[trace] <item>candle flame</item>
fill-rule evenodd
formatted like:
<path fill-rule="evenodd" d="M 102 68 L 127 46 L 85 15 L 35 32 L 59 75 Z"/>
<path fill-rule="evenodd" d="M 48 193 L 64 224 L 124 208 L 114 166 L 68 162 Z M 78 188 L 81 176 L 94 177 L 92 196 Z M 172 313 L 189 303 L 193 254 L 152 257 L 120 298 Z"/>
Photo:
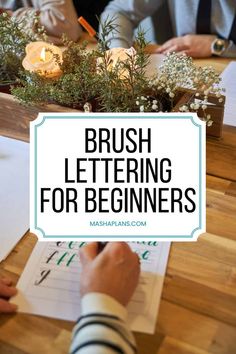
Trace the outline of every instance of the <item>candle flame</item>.
<path fill-rule="evenodd" d="M 44 46 L 41 51 L 40 58 L 41 61 L 45 62 L 46 60 L 46 50 Z"/>

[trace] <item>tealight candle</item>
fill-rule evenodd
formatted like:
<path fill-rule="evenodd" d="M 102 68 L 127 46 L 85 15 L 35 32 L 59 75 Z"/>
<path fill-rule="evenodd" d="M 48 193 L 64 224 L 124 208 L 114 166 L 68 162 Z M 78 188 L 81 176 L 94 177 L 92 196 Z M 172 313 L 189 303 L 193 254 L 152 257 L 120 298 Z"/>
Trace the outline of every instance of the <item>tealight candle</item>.
<path fill-rule="evenodd" d="M 111 64 L 113 67 L 120 61 L 121 62 L 126 60 L 130 57 L 128 56 L 134 57 L 136 54 L 136 50 L 132 47 L 128 49 L 119 47 L 117 48 L 113 48 L 108 50 L 107 52 L 110 56 Z"/>
<path fill-rule="evenodd" d="M 23 67 L 27 70 L 32 72 L 36 72 L 40 75 L 49 78 L 54 78 L 59 77 L 62 73 L 61 69 L 55 56 L 57 56 L 60 62 L 62 62 L 62 52 L 60 48 L 54 45 L 42 41 L 33 42 L 29 43 L 26 47 L 26 55 L 22 62 Z"/>
<path fill-rule="evenodd" d="M 132 47 L 128 49 L 120 47 L 116 48 L 113 48 L 106 51 L 107 54 L 109 58 L 109 65 L 108 69 L 112 70 L 117 65 L 129 59 L 130 56 L 133 57 L 136 55 L 136 50 Z M 121 68 L 120 71 L 120 77 L 122 78 L 128 75 L 128 71 L 125 68 Z M 100 57 L 98 60 L 98 64 L 100 64 L 102 60 Z"/>

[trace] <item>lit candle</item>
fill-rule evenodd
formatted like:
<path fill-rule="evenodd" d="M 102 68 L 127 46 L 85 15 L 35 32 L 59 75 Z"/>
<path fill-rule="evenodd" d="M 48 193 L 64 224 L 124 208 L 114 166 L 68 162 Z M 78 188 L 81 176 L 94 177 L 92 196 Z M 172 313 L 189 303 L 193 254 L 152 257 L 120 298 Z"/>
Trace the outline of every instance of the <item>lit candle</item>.
<path fill-rule="evenodd" d="M 110 56 L 112 63 L 111 63 L 113 67 L 120 61 L 121 62 L 126 60 L 130 57 L 128 56 L 134 57 L 136 54 L 136 50 L 132 47 L 128 49 L 124 48 L 123 48 L 117 47 L 119 48 L 113 48 L 107 51 L 107 52 Z"/>
<path fill-rule="evenodd" d="M 136 50 L 132 47 L 128 49 L 119 47 L 117 48 L 113 48 L 106 51 L 108 58 L 109 56 L 109 60 L 108 69 L 110 70 L 114 69 L 117 64 L 118 66 L 120 62 L 121 63 L 129 59 L 129 57 L 135 57 L 136 53 Z M 119 73 L 121 78 L 123 78 L 127 76 L 128 74 L 128 70 L 122 67 L 122 64 L 120 67 Z M 98 64 L 101 64 L 102 60 L 100 57 L 98 60 Z"/>
<path fill-rule="evenodd" d="M 46 51 L 45 47 L 43 47 L 40 54 L 40 60 L 44 62 L 46 61 Z"/>
<path fill-rule="evenodd" d="M 26 55 L 22 62 L 23 67 L 27 70 L 32 72 L 36 72 L 40 75 L 49 78 L 54 78 L 59 77 L 62 73 L 58 61 L 62 64 L 62 52 L 60 48 L 51 44 L 45 43 L 47 42 L 38 41 L 29 43 L 26 47 Z"/>

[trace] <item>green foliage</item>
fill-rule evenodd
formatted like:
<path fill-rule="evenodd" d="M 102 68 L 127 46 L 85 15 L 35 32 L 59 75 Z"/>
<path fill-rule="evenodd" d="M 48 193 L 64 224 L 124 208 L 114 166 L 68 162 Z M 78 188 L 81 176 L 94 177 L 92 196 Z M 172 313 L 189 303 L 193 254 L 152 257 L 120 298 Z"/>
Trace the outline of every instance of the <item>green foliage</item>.
<path fill-rule="evenodd" d="M 50 103 L 57 103 L 63 105 L 82 109 L 85 103 L 93 100 L 97 97 L 99 90 L 99 78 L 96 72 L 96 61 L 97 57 L 95 52 L 87 52 L 85 45 L 81 46 L 73 42 L 67 42 L 67 48 L 63 54 L 63 62 L 60 66 L 63 73 L 59 79 L 48 79 L 38 74 L 25 71 L 21 74 L 20 82 L 21 86 L 13 89 L 12 92 L 20 101 L 27 104 Z"/>
<path fill-rule="evenodd" d="M 14 88 L 12 92 L 15 96 L 23 102 L 28 104 L 48 102 L 58 103 L 63 105 L 82 109 L 85 102 L 91 102 L 94 110 L 98 111 L 123 112 L 137 110 L 135 103 L 136 97 L 148 87 L 149 83 L 144 74 L 148 61 L 148 55 L 144 53 L 145 44 L 143 34 L 140 32 L 137 37 L 136 41 L 137 55 L 132 51 L 127 53 L 127 59 L 124 61 L 118 61 L 116 65 L 112 66 L 112 54 L 104 49 L 107 45 L 106 36 L 101 35 L 97 51 L 86 51 L 86 43 L 81 45 L 64 39 L 64 44 L 67 48 L 63 53 L 63 61 L 61 65 L 62 74 L 60 78 L 56 79 L 47 79 L 37 74 L 24 71 L 21 78 L 21 87 Z M 109 21 L 108 27 L 111 31 L 112 25 Z M 107 33 L 106 26 L 104 31 Z"/>
<path fill-rule="evenodd" d="M 110 18 L 109 16 L 102 22 L 100 22 L 99 18 L 97 18 L 100 24 L 100 29 L 98 45 L 98 49 L 100 53 L 105 53 L 105 52 L 109 47 L 109 40 L 107 39 L 110 33 L 115 33 L 119 32 L 119 27 L 116 23 L 116 17 L 114 17 Z"/>
<path fill-rule="evenodd" d="M 45 36 L 44 31 L 38 24 L 38 20 L 36 16 L 30 20 L 29 18 L 24 18 L 20 20 L 17 20 L 11 17 L 6 13 L 0 14 L 0 80 L 0 84 L 9 83 L 14 82 L 18 76 L 19 71 L 22 67 L 21 63 L 23 58 L 25 55 L 25 48 L 28 43 L 32 41 L 38 40 L 40 38 Z M 33 30 L 24 30 L 27 28 L 26 23 L 31 22 Z"/>
<path fill-rule="evenodd" d="M 79 44 L 63 39 L 66 49 L 63 53 L 63 59 L 62 64 L 57 60 L 63 74 L 58 78 L 46 78 L 36 73 L 22 71 L 20 78 L 20 86 L 12 90 L 13 94 L 22 102 L 26 104 L 55 103 L 83 110 L 85 103 L 90 102 L 93 111 L 102 112 L 147 112 L 170 111 L 175 104 L 179 94 L 179 88 L 192 89 L 192 100 L 180 107 L 180 111 L 197 111 L 201 108 L 204 113 L 205 120 L 211 125 L 210 117 L 207 113 L 208 94 L 213 93 L 222 101 L 219 75 L 210 67 L 201 68 L 194 66 L 192 59 L 184 55 L 172 53 L 167 55 L 158 69 L 158 73 L 151 78 L 147 76 L 147 66 L 149 62 L 149 55 L 145 51 L 146 46 L 145 33 L 139 28 L 133 49 L 121 50 L 122 59 L 114 55 L 114 50 L 106 50 L 108 45 L 107 37 L 109 33 L 115 30 L 114 20 L 107 19 L 101 26 L 102 30 L 100 34 L 97 50 L 88 51 L 86 47 L 87 43 Z M 196 101 L 200 96 L 204 98 L 201 102 Z"/>

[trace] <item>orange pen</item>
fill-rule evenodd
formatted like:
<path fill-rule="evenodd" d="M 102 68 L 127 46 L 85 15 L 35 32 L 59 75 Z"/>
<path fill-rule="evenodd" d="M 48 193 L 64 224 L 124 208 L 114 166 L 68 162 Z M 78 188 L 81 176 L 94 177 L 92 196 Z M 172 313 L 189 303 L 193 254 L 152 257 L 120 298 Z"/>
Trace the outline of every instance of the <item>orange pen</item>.
<path fill-rule="evenodd" d="M 96 33 L 97 34 L 93 27 L 85 20 L 83 16 L 79 17 L 78 21 L 82 27 L 86 30 L 91 37 L 96 37 Z"/>

